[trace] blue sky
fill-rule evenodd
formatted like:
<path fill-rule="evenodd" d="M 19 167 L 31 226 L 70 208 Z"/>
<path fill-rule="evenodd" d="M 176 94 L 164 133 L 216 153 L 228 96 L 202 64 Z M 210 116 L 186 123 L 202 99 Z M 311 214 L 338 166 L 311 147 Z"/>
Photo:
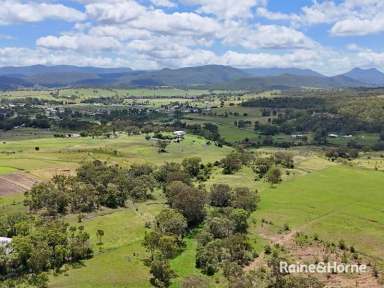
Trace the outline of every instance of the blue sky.
<path fill-rule="evenodd" d="M 15 66 L 39 64 L 53 65 L 58 64 L 69 64 L 82 66 L 129 67 L 136 69 L 155 69 L 212 64 L 231 65 L 237 67 L 287 67 L 310 68 L 328 75 L 342 73 L 354 67 L 370 68 L 374 67 L 384 70 L 384 0 L 182 0 L 0 0 L 0 66 Z"/>

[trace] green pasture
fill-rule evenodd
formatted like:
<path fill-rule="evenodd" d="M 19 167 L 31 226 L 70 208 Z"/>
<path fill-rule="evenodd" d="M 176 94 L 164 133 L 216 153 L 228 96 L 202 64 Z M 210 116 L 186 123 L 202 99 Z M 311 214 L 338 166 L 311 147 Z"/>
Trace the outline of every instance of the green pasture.
<path fill-rule="evenodd" d="M 109 139 L 103 138 L 48 138 L 13 141 L 8 141 L 0 144 L 0 167 L 12 167 L 16 169 L 29 171 L 45 169 L 53 172 L 57 169 L 72 169 L 80 163 L 96 159 L 105 160 L 115 163 L 126 165 L 133 163 L 142 163 L 146 162 L 156 164 L 173 161 L 181 162 L 185 157 L 200 156 L 204 162 L 213 162 L 222 158 L 232 150 L 228 147 L 219 148 L 213 145 L 207 145 L 206 140 L 200 137 L 192 135 L 187 135 L 184 140 L 179 143 L 171 143 L 167 148 L 167 153 L 158 153 L 158 149 L 154 140 L 146 140 L 144 135 L 134 136 L 121 135 L 116 138 Z"/>
<path fill-rule="evenodd" d="M 0 166 L 0 175 L 4 174 L 8 174 L 16 171 L 18 170 L 12 167 L 4 166 Z"/>
<path fill-rule="evenodd" d="M 348 138 L 341 136 L 337 138 L 332 138 L 328 137 L 328 141 L 330 144 L 341 145 L 346 145 L 351 141 L 353 141 L 361 145 L 367 146 L 371 146 L 375 144 L 379 141 L 379 136 L 378 134 L 368 133 L 359 133 L 350 138 Z"/>
<path fill-rule="evenodd" d="M 211 91 L 203 89 L 188 89 L 166 88 L 142 88 L 120 89 L 89 88 L 88 88 L 65 88 L 61 89 L 41 90 L 28 89 L 9 91 L 0 91 L 0 98 L 23 98 L 30 97 L 51 100 L 81 100 L 99 97 L 125 97 L 129 96 L 136 97 L 191 97 L 211 94 L 212 93 L 216 93 L 225 94 L 231 92 L 224 90 Z"/>
<path fill-rule="evenodd" d="M 94 215 L 82 223 L 91 237 L 90 241 L 95 252 L 94 258 L 85 261 L 77 267 L 68 267 L 68 271 L 63 272 L 58 275 L 51 275 L 49 287 L 61 287 L 86 288 L 90 287 L 103 288 L 132 287 L 151 287 L 149 280 L 149 269 L 144 264 L 143 260 L 147 257 L 147 253 L 142 245 L 142 241 L 145 233 L 145 223 L 153 220 L 154 216 L 159 213 L 163 205 L 162 201 L 137 204 L 125 209 L 121 209 L 104 214 Z M 96 233 L 101 228 L 105 234 L 102 239 L 103 245 L 98 245 Z M 75 219 L 69 219 L 71 223 Z"/>
<path fill-rule="evenodd" d="M 276 231 L 287 223 L 293 229 L 307 233 L 318 233 L 321 238 L 337 242 L 341 239 L 345 240 L 348 245 L 352 245 L 360 251 L 384 262 L 384 252 L 383 248 L 384 242 L 384 176 L 383 172 L 348 167 L 340 165 L 311 173 L 305 176 L 297 177 L 286 181 L 274 188 L 269 187 L 261 193 L 261 200 L 259 209 L 254 213 L 253 217 L 259 224 L 262 218 L 270 220 L 275 224 L 270 228 Z"/>

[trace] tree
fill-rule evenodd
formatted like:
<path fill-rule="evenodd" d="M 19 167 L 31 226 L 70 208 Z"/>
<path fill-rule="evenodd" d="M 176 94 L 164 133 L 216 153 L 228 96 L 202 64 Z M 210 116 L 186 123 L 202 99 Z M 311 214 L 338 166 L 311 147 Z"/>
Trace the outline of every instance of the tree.
<path fill-rule="evenodd" d="M 185 218 L 182 214 L 177 211 L 173 209 L 164 209 L 156 216 L 155 220 L 156 230 L 160 232 L 161 233 L 168 235 L 173 235 L 179 238 L 183 238 L 181 237 L 185 234 L 187 227 L 187 222 Z"/>
<path fill-rule="evenodd" d="M 207 224 L 209 231 L 213 236 L 214 238 L 218 238 L 220 239 L 225 238 L 232 234 L 233 232 L 233 225 L 231 221 L 228 218 L 224 217 L 214 217 L 209 219 Z"/>
<path fill-rule="evenodd" d="M 243 209 L 234 209 L 230 212 L 229 219 L 232 219 L 234 231 L 238 233 L 246 233 L 248 226 L 247 220 L 249 216 L 249 212 Z"/>
<path fill-rule="evenodd" d="M 184 242 L 180 241 L 176 236 L 172 235 L 160 235 L 157 248 L 160 252 L 163 257 L 167 259 L 171 259 L 177 256 L 182 250 L 184 246 Z"/>
<path fill-rule="evenodd" d="M 192 157 L 190 158 L 186 158 L 182 161 L 182 165 L 187 173 L 192 177 L 197 177 L 199 173 L 200 169 L 200 165 L 201 161 L 202 161 L 200 157 Z"/>
<path fill-rule="evenodd" d="M 219 207 L 226 207 L 230 205 L 232 194 L 231 187 L 230 189 L 229 185 L 223 184 L 214 184 L 211 188 L 211 190 L 209 196 L 210 203 L 212 206 Z"/>
<path fill-rule="evenodd" d="M 257 192 L 258 191 L 252 191 L 247 187 L 238 187 L 234 189 L 234 194 L 231 206 L 235 208 L 238 208 L 243 209 L 249 212 L 256 210 L 259 199 Z"/>
<path fill-rule="evenodd" d="M 172 162 L 167 162 L 158 169 L 155 174 L 156 179 L 161 183 L 170 183 L 174 181 L 180 181 L 189 184 L 190 182 L 190 178 L 189 174 L 184 171 L 181 164 Z"/>
<path fill-rule="evenodd" d="M 225 157 L 225 158 L 221 160 L 223 167 L 223 173 L 226 174 L 232 174 L 235 172 L 236 172 L 241 169 L 242 165 L 242 161 L 237 153 L 233 152 Z"/>
<path fill-rule="evenodd" d="M 271 185 L 272 186 L 281 182 L 281 171 L 280 169 L 276 167 L 272 167 L 268 172 L 266 178 L 267 176 L 267 180 Z"/>
<path fill-rule="evenodd" d="M 168 140 L 164 140 L 158 139 L 160 140 L 157 140 L 156 144 L 158 148 L 158 152 L 161 153 L 165 153 L 166 151 L 167 146 L 170 144 Z"/>
<path fill-rule="evenodd" d="M 294 168 L 294 164 L 293 155 L 290 153 L 284 152 L 278 151 L 280 152 L 276 152 L 274 156 L 276 165 L 282 165 L 285 167 L 290 169 Z"/>
<path fill-rule="evenodd" d="M 148 233 L 146 232 L 144 237 L 143 244 L 143 245 L 151 255 L 151 260 L 155 259 L 154 258 L 155 252 L 158 248 L 159 244 L 159 240 L 161 236 L 160 232 L 152 231 Z"/>
<path fill-rule="evenodd" d="M 204 208 L 206 201 L 206 196 L 205 191 L 190 186 L 186 184 L 179 181 L 176 181 L 169 184 L 166 190 L 166 194 L 170 203 L 171 207 L 181 212 L 187 220 L 189 226 L 193 226 L 198 224 L 204 219 L 205 213 Z"/>
<path fill-rule="evenodd" d="M 317 128 L 314 133 L 314 138 L 313 138 L 316 144 L 323 145 L 327 144 L 327 134 L 328 134 L 326 129 L 321 128 Z"/>
<path fill-rule="evenodd" d="M 102 243 L 103 245 L 102 238 L 104 235 L 104 230 L 98 229 L 96 233 L 96 234 L 98 241 L 98 245 L 102 245 Z"/>
<path fill-rule="evenodd" d="M 151 284 L 155 286 L 156 287 L 164 288 L 165 287 L 169 287 L 170 285 L 171 279 L 175 277 L 176 275 L 173 270 L 172 270 L 168 261 L 166 260 L 155 259 L 151 264 L 150 269 L 150 273 L 152 274 L 152 278 L 150 280 Z"/>
<path fill-rule="evenodd" d="M 254 165 L 252 167 L 253 171 L 257 174 L 259 179 L 263 178 L 267 173 L 273 164 L 273 159 L 271 158 L 259 158 L 254 161 Z"/>

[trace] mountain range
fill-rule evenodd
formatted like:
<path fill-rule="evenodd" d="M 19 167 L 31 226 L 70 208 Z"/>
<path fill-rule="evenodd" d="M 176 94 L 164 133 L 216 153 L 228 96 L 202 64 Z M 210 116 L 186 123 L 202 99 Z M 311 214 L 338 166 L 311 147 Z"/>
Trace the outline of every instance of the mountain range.
<path fill-rule="evenodd" d="M 365 87 L 384 87 L 384 74 L 376 69 L 364 69 L 356 68 L 344 74 L 328 77 L 309 69 L 287 68 L 268 68 L 240 69 L 229 66 L 214 65 L 145 71 L 133 70 L 129 68 L 115 68 L 81 67 L 66 65 L 51 66 L 36 65 L 21 67 L 0 67 L 0 89 L 5 90 L 21 88 L 44 87 L 52 88 L 61 87 L 149 87 L 159 86 L 223 88 L 230 89 L 278 89 L 303 87 L 324 88 Z"/>

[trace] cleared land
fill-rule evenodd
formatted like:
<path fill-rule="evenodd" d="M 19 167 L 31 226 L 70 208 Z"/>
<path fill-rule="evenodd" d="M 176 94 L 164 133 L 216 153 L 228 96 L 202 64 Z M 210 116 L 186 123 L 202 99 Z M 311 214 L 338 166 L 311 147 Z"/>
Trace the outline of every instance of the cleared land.
<path fill-rule="evenodd" d="M 34 184 L 38 182 L 36 179 L 24 173 L 11 173 L 13 174 L 1 175 L 0 176 L 0 196 L 9 195 L 20 193 L 24 192 L 30 189 Z"/>
<path fill-rule="evenodd" d="M 317 233 L 321 239 L 337 242 L 342 239 L 349 245 L 353 245 L 359 252 L 369 256 L 376 261 L 384 262 L 383 244 L 384 240 L 384 196 L 383 192 L 384 182 L 383 172 L 350 167 L 321 158 L 316 152 L 304 147 L 291 150 L 294 155 L 296 166 L 289 176 L 285 175 L 283 183 L 273 188 L 263 181 L 255 181 L 255 175 L 251 169 L 246 167 L 233 175 L 223 175 L 221 169 L 215 168 L 211 177 L 206 184 L 208 189 L 213 183 L 226 183 L 232 186 L 246 186 L 260 191 L 261 201 L 258 209 L 250 219 L 250 238 L 252 244 L 259 253 L 267 241 L 281 236 L 278 231 L 287 223 L 293 231 L 301 231 L 310 235 Z M 213 145 L 207 145 L 205 139 L 189 134 L 181 144 L 173 143 L 167 148 L 168 152 L 159 154 L 155 142 L 146 140 L 144 135 L 136 136 L 121 135 L 117 138 L 45 138 L 28 140 L 8 141 L 4 144 L 0 144 L 0 172 L 8 174 L 16 169 L 23 169 L 43 179 L 49 179 L 53 174 L 69 173 L 78 167 L 79 163 L 94 159 L 100 159 L 124 165 L 128 165 L 135 162 L 149 162 L 155 164 L 161 164 L 167 161 L 181 161 L 184 157 L 200 156 L 205 163 L 221 159 L 233 149 L 226 147 L 220 148 Z M 127 209 L 105 210 L 87 216 L 83 223 L 90 234 L 96 256 L 77 267 L 67 267 L 67 271 L 55 276 L 51 274 L 50 287 L 93 288 L 149 287 L 149 272 L 143 261 L 147 254 L 141 244 L 146 229 L 144 224 L 151 220 L 164 206 L 164 200 L 160 193 L 156 193 L 156 199 L 150 202 L 130 205 Z M 192 275 L 204 276 L 194 267 L 197 242 L 193 234 L 186 239 L 187 249 L 170 263 L 178 275 L 171 287 L 180 287 L 181 278 Z M 23 210 L 21 193 L 0 197 L 0 214 Z M 223 287 L 225 279 L 219 274 L 209 279 L 211 287 Z M 97 229 L 104 229 L 103 246 L 97 245 L 96 233 Z M 373 158 L 366 157 L 355 161 L 370 162 L 381 159 L 379 154 Z M 259 149 L 254 151 L 260 154 L 271 153 L 277 149 Z M 262 218 L 272 221 L 272 225 L 261 225 Z M 23 175 L 18 173 L 11 176 L 12 181 L 22 181 L 17 175 Z M 74 224 L 78 221 L 75 216 L 70 216 L 66 219 Z"/>
<path fill-rule="evenodd" d="M 384 261 L 384 252 L 383 248 L 384 238 L 384 180 L 383 173 L 370 170 L 351 168 L 344 166 L 336 166 L 291 179 L 274 188 L 269 188 L 262 192 L 260 206 L 253 216 L 260 224 L 262 218 L 272 221 L 273 225 L 268 226 L 270 234 L 276 233 L 284 224 L 309 234 L 318 233 L 321 238 L 337 242 L 342 239 L 362 252 L 382 262 Z M 260 231 L 262 226 L 258 225 L 254 232 Z"/>
<path fill-rule="evenodd" d="M 191 135 L 187 135 L 184 141 L 180 143 L 172 143 L 167 148 L 167 153 L 158 153 L 158 149 L 154 140 L 145 140 L 145 135 L 134 136 L 120 135 L 119 137 L 110 139 L 102 138 L 49 138 L 29 140 L 9 141 L 4 144 L 0 144 L 0 166 L 9 166 L 24 170 L 29 171 L 36 176 L 45 178 L 57 174 L 61 174 L 75 169 L 79 163 L 96 159 L 104 160 L 124 165 L 128 165 L 134 163 L 146 163 L 160 164 L 169 161 L 181 162 L 185 157 L 200 156 L 204 162 L 212 162 L 221 159 L 233 149 L 227 147 L 219 148 L 213 145 L 207 145 L 207 141 L 203 138 Z"/>

